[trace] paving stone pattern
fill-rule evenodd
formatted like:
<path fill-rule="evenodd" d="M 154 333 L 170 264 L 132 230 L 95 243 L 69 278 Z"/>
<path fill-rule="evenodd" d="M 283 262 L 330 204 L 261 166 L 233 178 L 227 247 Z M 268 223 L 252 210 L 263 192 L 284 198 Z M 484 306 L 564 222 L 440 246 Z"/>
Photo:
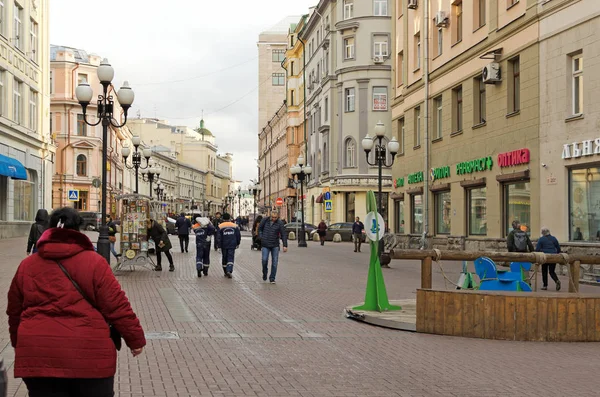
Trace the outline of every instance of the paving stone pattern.
<path fill-rule="evenodd" d="M 245 237 L 237 253 L 233 279 L 224 279 L 218 254 L 213 251 L 209 277 L 196 278 L 195 251 L 185 255 L 174 250 L 176 271 L 157 273 L 142 269 L 118 272 L 118 278 L 150 337 L 143 355 L 134 359 L 126 348 L 120 352 L 116 381 L 117 397 L 228 396 L 319 397 L 408 396 L 598 396 L 598 388 L 593 380 L 600 365 L 600 347 L 596 344 L 559 344 L 492 341 L 423 335 L 373 327 L 342 317 L 343 307 L 363 300 L 368 266 L 368 252 L 355 253 L 349 243 L 319 245 L 309 242 L 309 248 L 299 248 L 292 241 L 289 253 L 281 253 L 277 285 L 262 282 L 260 252 L 250 251 L 250 239 Z M 391 269 L 384 270 L 389 296 L 394 299 L 414 298 L 420 280 L 419 263 L 394 261 Z M 0 282 L 5 292 L 25 251 L 25 239 L 0 240 L 4 260 L 0 264 Z M 0 329 L 1 354 L 11 369 L 14 358 L 6 325 Z M 9 396 L 27 396 L 27 390 L 20 380 L 10 379 Z M 459 264 L 444 263 L 447 275 L 458 279 Z M 445 287 L 443 278 L 437 268 L 434 273 L 434 286 Z M 0 300 L 6 308 L 6 297 L 3 293 Z"/>

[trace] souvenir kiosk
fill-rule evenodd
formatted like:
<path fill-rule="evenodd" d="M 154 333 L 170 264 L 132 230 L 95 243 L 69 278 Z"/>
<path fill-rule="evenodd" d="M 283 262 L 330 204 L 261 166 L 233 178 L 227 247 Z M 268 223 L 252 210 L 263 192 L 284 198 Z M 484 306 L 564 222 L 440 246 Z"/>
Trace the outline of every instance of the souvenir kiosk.
<path fill-rule="evenodd" d="M 134 266 L 142 266 L 153 270 L 155 266 L 153 259 L 149 255 L 149 251 L 150 243 L 147 237 L 147 221 L 151 218 L 152 198 L 148 196 L 137 194 L 129 194 L 116 197 L 121 207 L 120 245 L 121 259 L 114 271 L 120 270 L 125 266 L 130 266 L 130 270 L 134 270 Z"/>

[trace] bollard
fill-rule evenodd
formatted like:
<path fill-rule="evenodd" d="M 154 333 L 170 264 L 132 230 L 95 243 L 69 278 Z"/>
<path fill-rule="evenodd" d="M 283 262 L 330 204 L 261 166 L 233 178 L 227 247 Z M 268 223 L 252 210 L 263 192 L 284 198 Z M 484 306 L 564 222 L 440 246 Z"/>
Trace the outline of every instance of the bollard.
<path fill-rule="evenodd" d="M 432 257 L 427 257 L 422 259 L 421 268 L 421 289 L 432 289 Z"/>

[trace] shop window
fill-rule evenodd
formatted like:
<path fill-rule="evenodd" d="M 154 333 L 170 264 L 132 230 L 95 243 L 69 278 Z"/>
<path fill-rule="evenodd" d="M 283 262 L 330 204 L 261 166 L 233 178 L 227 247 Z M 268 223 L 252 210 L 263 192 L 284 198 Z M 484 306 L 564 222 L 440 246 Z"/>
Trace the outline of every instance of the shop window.
<path fill-rule="evenodd" d="M 405 221 L 404 204 L 404 200 L 396 200 L 394 203 L 395 226 L 395 233 L 400 234 L 405 234 Z"/>
<path fill-rule="evenodd" d="M 569 225 L 571 225 L 569 232 L 569 239 L 572 241 L 594 241 L 600 239 L 600 168 L 588 168 L 584 169 L 576 169 L 570 171 L 569 185 Z"/>
<path fill-rule="evenodd" d="M 422 234 L 423 230 L 423 195 L 411 195 L 411 210 L 412 208 L 411 217 L 411 234 Z"/>
<path fill-rule="evenodd" d="M 530 182 L 526 182 L 508 183 L 503 185 L 504 195 L 505 233 L 508 234 L 512 228 L 512 222 L 516 220 L 520 221 L 521 225 L 525 227 L 527 232 L 530 233 L 531 223 L 531 201 Z"/>
<path fill-rule="evenodd" d="M 27 180 L 14 180 L 14 187 L 13 203 L 14 209 L 14 220 L 19 221 L 31 221 L 34 219 L 37 209 L 35 197 L 36 174 L 28 169 L 27 171 Z"/>
<path fill-rule="evenodd" d="M 469 235 L 478 235 L 483 236 L 487 235 L 487 206 L 486 187 L 467 189 L 467 215 L 468 231 Z"/>
<path fill-rule="evenodd" d="M 436 234 L 450 234 L 451 228 L 451 191 L 444 191 L 435 194 L 435 208 L 436 230 Z"/>
<path fill-rule="evenodd" d="M 352 224 L 355 220 L 355 193 L 353 192 L 345 193 L 346 218 L 346 222 L 352 222 Z"/>

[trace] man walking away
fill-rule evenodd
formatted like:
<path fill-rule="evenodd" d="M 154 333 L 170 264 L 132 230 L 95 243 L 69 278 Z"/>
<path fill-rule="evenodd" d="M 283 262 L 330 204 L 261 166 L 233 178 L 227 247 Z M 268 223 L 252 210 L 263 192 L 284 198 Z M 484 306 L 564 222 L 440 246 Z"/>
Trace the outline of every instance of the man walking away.
<path fill-rule="evenodd" d="M 48 211 L 45 209 L 39 209 L 36 214 L 35 221 L 31 226 L 26 249 L 27 255 L 33 252 L 35 254 L 37 251 L 37 243 L 39 239 L 43 233 L 48 227 L 49 219 Z"/>
<path fill-rule="evenodd" d="M 323 246 L 325 242 L 326 233 L 327 229 L 327 226 L 324 220 L 322 220 L 319 224 L 317 228 L 317 232 L 320 238 L 321 245 Z"/>
<path fill-rule="evenodd" d="M 520 222 L 518 220 L 514 220 L 512 223 L 513 230 L 511 231 L 507 237 L 507 247 L 509 252 L 522 252 L 526 253 L 535 251 L 533 245 L 529 237 L 526 232 L 522 230 Z"/>
<path fill-rule="evenodd" d="M 265 217 L 262 221 L 259 227 L 259 235 L 262 245 L 262 263 L 263 281 L 267 281 L 268 269 L 268 264 L 269 254 L 271 254 L 272 261 L 271 266 L 271 273 L 269 277 L 271 283 L 275 285 L 275 280 L 277 272 L 278 260 L 280 246 L 278 241 L 281 239 L 283 243 L 283 252 L 287 252 L 287 237 L 283 223 L 279 219 L 279 213 L 273 210 L 270 217 Z"/>
<path fill-rule="evenodd" d="M 189 237 L 190 231 L 192 227 L 191 221 L 187 218 L 186 218 L 184 213 L 182 212 L 179 217 L 176 221 L 175 227 L 177 228 L 178 235 L 180 243 L 181 253 L 188 252 L 189 242 Z"/>
<path fill-rule="evenodd" d="M 202 277 L 202 273 L 207 277 L 210 264 L 211 236 L 215 234 L 215 230 L 208 218 L 196 217 L 196 223 L 193 227 L 193 230 L 196 236 L 196 264 L 198 277 Z"/>
<path fill-rule="evenodd" d="M 223 216 L 223 221 L 219 226 L 219 247 L 221 248 L 222 256 L 222 264 L 225 275 L 228 278 L 232 278 L 232 274 L 234 265 L 235 249 L 238 248 L 241 242 L 241 235 L 239 227 L 234 223 L 230 221 L 230 215 L 226 212 Z"/>
<path fill-rule="evenodd" d="M 557 254 L 561 252 L 561 249 L 558 240 L 550 234 L 550 230 L 547 228 L 542 228 L 541 233 L 542 235 L 538 241 L 536 247 L 536 251 L 548 254 Z M 556 291 L 560 291 L 561 287 L 561 283 L 557 276 L 555 271 L 556 267 L 556 263 L 547 264 L 547 263 L 542 265 L 542 277 L 543 285 L 542 290 L 547 290 L 548 282 L 548 271 L 551 277 L 555 282 L 556 286 Z"/>
<path fill-rule="evenodd" d="M 220 212 L 216 212 L 215 216 L 213 219 L 212 223 L 216 230 L 216 233 L 218 233 L 220 223 L 223 221 L 221 217 L 221 213 Z M 215 238 L 214 241 L 214 247 L 215 251 L 217 251 L 219 247 L 218 243 L 218 238 Z"/>
<path fill-rule="evenodd" d="M 359 217 L 356 217 L 355 221 L 353 224 L 352 228 L 352 232 L 354 240 L 354 245 L 355 247 L 354 252 L 362 252 L 360 251 L 362 240 L 362 236 L 364 229 L 364 224 L 361 222 Z"/>
<path fill-rule="evenodd" d="M 116 242 L 117 226 L 115 222 L 110 215 L 106 215 L 106 219 L 108 230 L 109 237 L 110 247 L 111 252 L 115 257 L 118 260 L 121 255 L 116 252 L 115 247 Z"/>

